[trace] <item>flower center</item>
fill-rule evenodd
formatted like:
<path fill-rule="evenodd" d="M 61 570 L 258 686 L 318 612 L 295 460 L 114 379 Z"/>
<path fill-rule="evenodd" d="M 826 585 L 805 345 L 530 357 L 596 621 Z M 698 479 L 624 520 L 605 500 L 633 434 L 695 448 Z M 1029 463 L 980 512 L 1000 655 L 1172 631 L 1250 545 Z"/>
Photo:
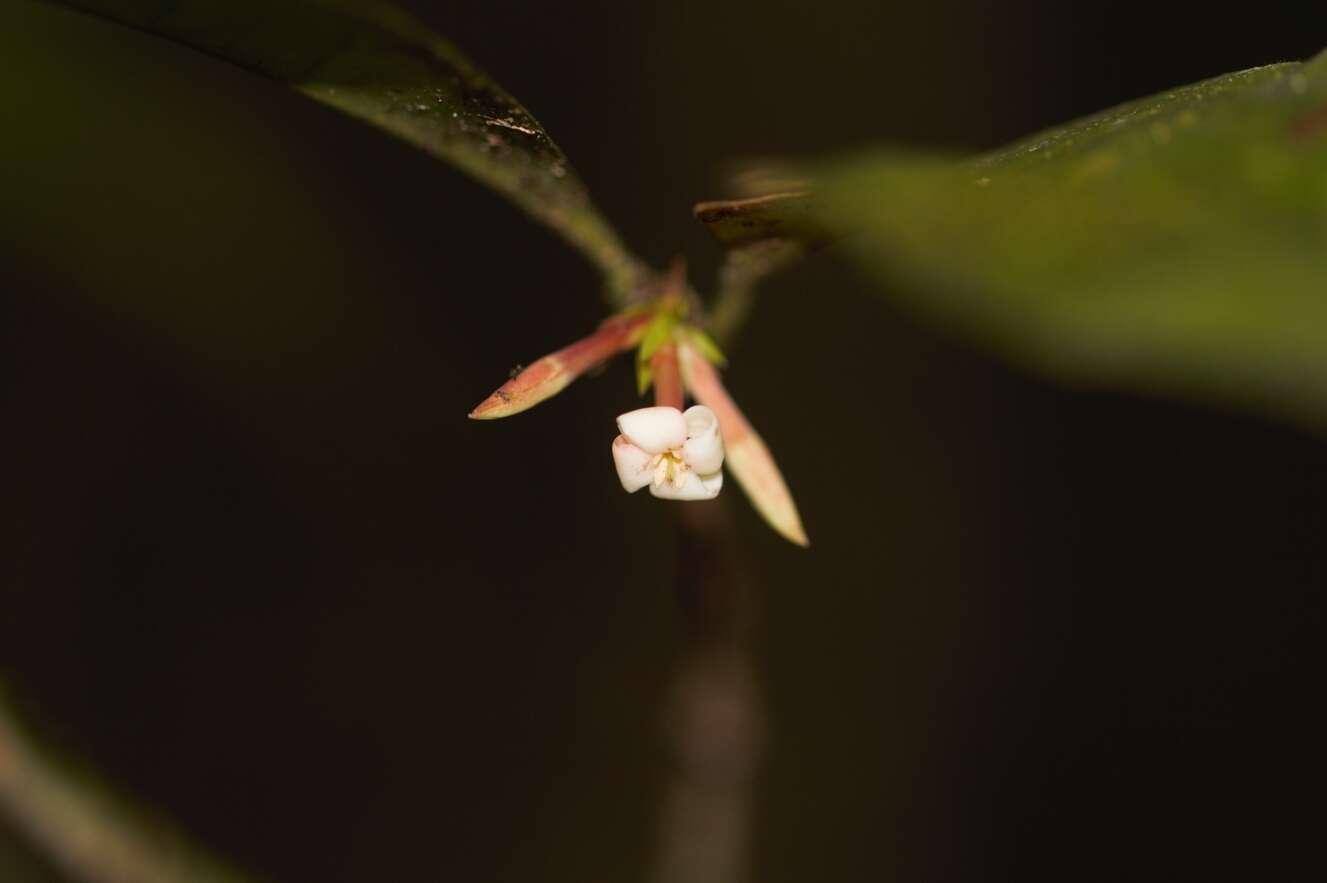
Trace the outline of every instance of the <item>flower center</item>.
<path fill-rule="evenodd" d="M 667 483 L 671 483 L 675 488 L 681 488 L 685 482 L 685 477 L 688 467 L 681 457 L 680 453 L 675 451 L 666 451 L 654 456 L 648 466 L 653 472 L 653 483 L 654 487 L 660 487 Z"/>

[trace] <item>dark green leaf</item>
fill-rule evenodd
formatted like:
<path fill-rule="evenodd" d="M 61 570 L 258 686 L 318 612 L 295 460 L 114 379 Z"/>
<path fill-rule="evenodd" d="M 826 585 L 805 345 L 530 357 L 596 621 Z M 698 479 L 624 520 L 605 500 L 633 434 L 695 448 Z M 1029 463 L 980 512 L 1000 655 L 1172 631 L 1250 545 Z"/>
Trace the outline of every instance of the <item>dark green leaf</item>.
<path fill-rule="evenodd" d="M 1327 52 L 1309 63 L 1274 65 L 1224 76 L 1118 107 L 974 160 L 957 161 L 895 151 L 857 157 L 819 170 L 816 205 L 819 218 L 851 232 L 849 251 L 890 283 L 885 290 L 1058 377 L 1228 398 L 1327 424 Z"/>
<path fill-rule="evenodd" d="M 562 152 L 525 108 L 438 35 L 387 3 L 332 0 L 51 0 L 194 48 L 296 88 L 307 95 L 403 139 L 456 166 L 501 193 L 564 236 L 602 269 L 620 301 L 636 282 L 637 265 L 593 204 Z"/>

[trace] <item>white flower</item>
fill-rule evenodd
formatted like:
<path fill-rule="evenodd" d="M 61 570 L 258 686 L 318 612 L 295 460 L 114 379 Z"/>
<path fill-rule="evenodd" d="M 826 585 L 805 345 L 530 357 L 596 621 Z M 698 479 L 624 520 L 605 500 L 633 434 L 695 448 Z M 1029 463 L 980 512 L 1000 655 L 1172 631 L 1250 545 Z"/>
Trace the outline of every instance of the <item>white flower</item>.
<path fill-rule="evenodd" d="M 649 484 L 652 496 L 666 499 L 685 500 L 706 500 L 716 497 L 722 486 L 724 449 L 717 418 L 708 407 L 696 405 L 683 412 L 673 407 L 661 406 L 643 408 L 618 416 L 617 423 L 621 433 L 612 443 L 612 451 L 619 478 L 625 490 L 634 492 Z"/>

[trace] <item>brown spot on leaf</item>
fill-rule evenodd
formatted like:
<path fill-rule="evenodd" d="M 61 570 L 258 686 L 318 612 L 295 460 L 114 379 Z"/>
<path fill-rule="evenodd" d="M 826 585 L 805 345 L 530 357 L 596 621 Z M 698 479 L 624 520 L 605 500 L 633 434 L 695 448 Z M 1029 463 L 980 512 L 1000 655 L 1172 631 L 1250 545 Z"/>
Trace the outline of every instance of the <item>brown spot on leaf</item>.
<path fill-rule="evenodd" d="M 1292 141 L 1303 144 L 1327 138 L 1327 104 L 1323 104 L 1302 114 L 1293 121 L 1289 129 L 1289 135 Z"/>
<path fill-rule="evenodd" d="M 703 202 L 696 205 L 692 211 L 723 246 L 739 247 L 767 239 L 782 239 L 813 242 L 825 239 L 825 232 L 813 219 L 809 211 L 810 198 L 805 191 L 792 191 L 744 199 Z"/>

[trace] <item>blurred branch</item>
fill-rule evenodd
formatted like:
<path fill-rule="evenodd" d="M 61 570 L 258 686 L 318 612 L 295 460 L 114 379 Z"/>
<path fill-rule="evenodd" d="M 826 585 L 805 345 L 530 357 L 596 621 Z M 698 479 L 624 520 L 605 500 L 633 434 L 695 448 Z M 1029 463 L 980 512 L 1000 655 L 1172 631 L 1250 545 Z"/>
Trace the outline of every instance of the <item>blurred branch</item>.
<path fill-rule="evenodd" d="M 720 268 L 714 302 L 710 315 L 710 329 L 722 345 L 728 345 L 749 315 L 756 285 L 766 276 L 794 262 L 806 253 L 807 247 L 804 243 L 785 239 L 769 239 L 728 252 Z"/>
<path fill-rule="evenodd" d="M 837 238 L 812 212 L 815 202 L 808 181 L 785 181 L 789 189 L 778 192 L 764 192 L 747 198 L 704 202 L 694 205 L 693 213 L 726 252 L 720 269 L 709 328 L 722 344 L 729 343 L 750 312 L 755 287 L 762 279 Z"/>
<path fill-rule="evenodd" d="M 751 788 L 758 766 L 764 729 L 760 697 L 745 638 L 751 609 L 738 558 L 731 514 L 726 498 L 709 503 L 679 506 L 681 532 L 677 574 L 679 599 L 688 627 L 688 644 L 677 664 L 664 727 L 674 755 L 675 770 L 664 797 L 655 883 L 738 883 L 748 877 Z"/>
<path fill-rule="evenodd" d="M 92 883 L 240 883 L 245 879 L 203 857 L 179 836 L 146 820 L 96 787 L 61 768 L 39 750 L 24 733 L 0 693 L 0 812 L 61 870 L 72 879 Z"/>

